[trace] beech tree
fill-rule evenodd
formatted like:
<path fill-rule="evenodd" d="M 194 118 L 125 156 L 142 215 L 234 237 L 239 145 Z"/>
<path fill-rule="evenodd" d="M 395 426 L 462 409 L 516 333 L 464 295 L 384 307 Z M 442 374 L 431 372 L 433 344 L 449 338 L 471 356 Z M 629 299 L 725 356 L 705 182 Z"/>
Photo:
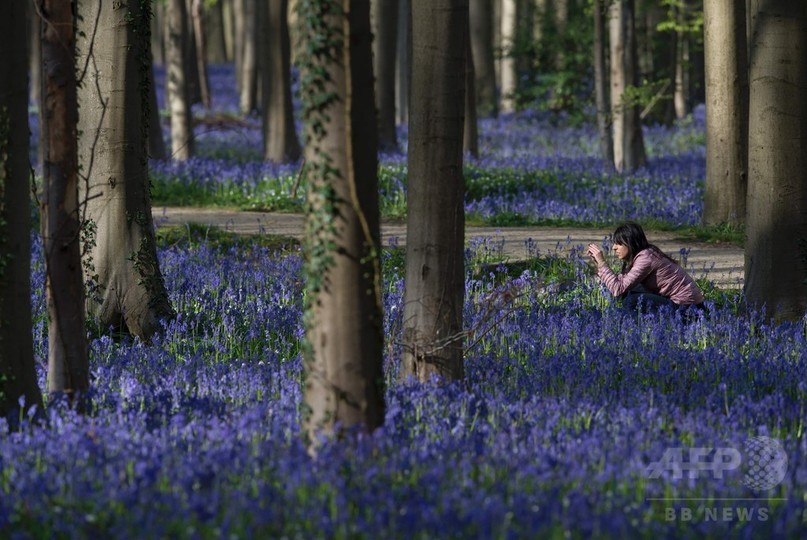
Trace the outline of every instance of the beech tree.
<path fill-rule="evenodd" d="M 89 387 L 89 367 L 85 326 L 84 293 L 80 245 L 81 221 L 79 213 L 77 147 L 77 97 L 75 70 L 75 36 L 74 3 L 60 0 L 41 0 L 40 5 L 42 48 L 42 85 L 41 100 L 44 154 L 41 208 L 43 245 L 46 274 L 46 293 L 48 309 L 48 390 L 52 393 L 63 393 L 72 399 L 78 399 Z"/>
<path fill-rule="evenodd" d="M 298 0 L 298 17 L 300 44 L 297 57 L 300 71 L 306 144 L 307 211 L 305 232 L 306 326 L 304 401 L 304 429 L 314 450 L 319 436 L 334 434 L 338 427 L 371 430 L 383 424 L 385 406 L 382 367 L 383 348 L 377 167 L 377 143 L 369 0 Z"/>
<path fill-rule="evenodd" d="M 733 0 L 714 0 L 704 3 L 704 24 L 706 99 L 706 183 L 703 222 L 707 225 L 729 224 L 735 226 L 745 223 L 747 178 L 748 110 L 748 76 L 745 2 L 737 2 Z"/>
<path fill-rule="evenodd" d="M 434 376 L 447 380 L 463 379 L 464 231 L 463 131 L 465 100 L 465 61 L 468 25 L 468 0 L 412 0 L 412 74 L 408 158 L 407 241 L 404 304 L 404 352 L 400 374 L 403 379 L 412 376 L 423 382 Z"/>
<path fill-rule="evenodd" d="M 472 64 L 474 68 L 477 110 L 480 117 L 495 117 L 498 112 L 498 107 L 496 95 L 496 77 L 494 64 L 493 33 L 493 0 L 470 0 L 469 9 L 470 35 L 472 50 Z"/>
<path fill-rule="evenodd" d="M 613 138 L 614 165 L 617 171 L 632 171 L 645 165 L 646 159 L 638 104 L 630 98 L 628 89 L 638 85 L 638 75 L 634 18 L 634 0 L 614 0 L 609 7 L 609 28 L 611 67 L 610 81 L 611 91 L 610 95 Z"/>
<path fill-rule="evenodd" d="M 119 4 L 98 0 L 79 0 L 79 65 L 84 67 L 82 83 L 79 88 L 79 163 L 83 179 L 79 182 L 81 199 L 85 210 L 83 218 L 95 229 L 84 246 L 87 255 L 86 278 L 95 284 L 87 304 L 89 313 L 95 317 L 102 328 L 121 328 L 147 341 L 174 312 L 169 302 L 157 258 L 148 181 L 147 139 L 149 112 L 148 72 L 150 68 L 149 37 L 149 21 L 151 4 L 148 0 Z"/>
<path fill-rule="evenodd" d="M 29 156 L 28 91 L 27 81 L 28 59 L 24 54 L 7 55 L 0 65 L 0 416 L 5 417 L 13 427 L 19 417 L 19 398 L 24 399 L 24 408 L 42 407 L 42 399 L 37 380 L 33 354 L 33 339 L 31 321 L 30 241 L 31 237 L 31 184 Z M 23 51 L 26 46 L 26 26 L 19 22 L 25 20 L 26 2 L 0 2 L 0 51 Z"/>
<path fill-rule="evenodd" d="M 288 20 L 288 0 L 273 0 L 268 2 L 268 10 L 259 10 L 267 14 L 268 30 L 265 34 L 265 45 L 262 50 L 263 124 L 264 156 L 266 160 L 283 163 L 299 159 L 301 150 L 295 129 L 290 70 L 291 59 Z"/>
<path fill-rule="evenodd" d="M 170 114 L 172 158 L 178 160 L 186 160 L 194 155 L 194 141 L 189 81 L 186 64 L 185 43 L 189 37 L 186 5 L 185 0 L 169 0 L 167 6 L 167 34 L 168 38 L 166 46 L 166 96 Z"/>
<path fill-rule="evenodd" d="M 395 63 L 398 43 L 397 36 L 399 6 L 397 0 L 374 0 L 372 7 L 374 34 L 374 65 L 376 102 L 378 113 L 378 120 L 379 148 L 384 151 L 397 151 L 397 144 L 395 102 Z"/>
<path fill-rule="evenodd" d="M 501 7 L 501 49 L 500 74 L 500 110 L 505 113 L 514 112 L 516 107 L 517 71 L 515 53 L 517 34 L 517 0 L 502 0 Z"/>
<path fill-rule="evenodd" d="M 605 7 L 602 0 L 593 0 L 593 26 L 594 32 L 593 53 L 595 96 L 595 101 L 597 113 L 597 128 L 599 136 L 600 157 L 607 163 L 613 164 L 614 160 L 613 140 L 608 102 L 608 83 L 606 53 L 607 47 L 605 35 Z"/>
<path fill-rule="evenodd" d="M 807 139 L 804 134 L 807 123 L 807 64 L 803 55 L 807 47 L 807 3 L 784 0 L 751 0 L 749 8 L 751 32 L 749 83 L 749 171 L 745 257 L 745 295 L 750 304 L 757 307 L 766 306 L 769 314 L 778 319 L 801 320 L 807 308 L 807 178 Z"/>

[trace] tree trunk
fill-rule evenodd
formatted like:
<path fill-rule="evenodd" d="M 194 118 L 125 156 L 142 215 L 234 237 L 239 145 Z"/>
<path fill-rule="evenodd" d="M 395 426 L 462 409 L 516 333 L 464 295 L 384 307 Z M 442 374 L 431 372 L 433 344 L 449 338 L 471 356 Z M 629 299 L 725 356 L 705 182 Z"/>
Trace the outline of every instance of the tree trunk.
<path fill-rule="evenodd" d="M 211 105 L 211 99 L 207 66 L 207 51 L 206 34 L 204 22 L 204 9 L 203 0 L 191 0 L 191 17 L 193 28 L 193 35 L 195 46 L 193 59 L 197 66 L 199 90 L 200 94 L 201 102 L 205 109 L 210 109 Z"/>
<path fill-rule="evenodd" d="M 240 73 L 241 78 L 240 89 L 240 109 L 243 115 L 248 115 L 256 110 L 257 102 L 258 79 L 257 52 L 257 0 L 242 0 L 244 12 L 243 26 L 242 62 Z"/>
<path fill-rule="evenodd" d="M 515 111 L 515 101 L 517 86 L 517 79 L 515 55 L 517 18 L 516 0 L 502 0 L 501 25 L 501 63 L 500 71 L 501 103 L 500 110 L 505 113 L 511 113 Z"/>
<path fill-rule="evenodd" d="M 400 376 L 405 379 L 412 376 L 424 382 L 434 376 L 448 380 L 458 380 L 464 377 L 463 351 L 464 259 L 464 192 L 462 143 L 464 118 L 466 33 L 468 29 L 468 0 L 412 0 L 413 66 L 408 162 L 407 243 L 404 307 L 404 353 Z M 443 51 L 436 56 L 432 51 Z"/>
<path fill-rule="evenodd" d="M 186 53 L 184 44 L 188 37 L 185 0 L 169 0 L 166 16 L 168 40 L 166 48 L 166 95 L 170 115 L 172 158 L 176 160 L 186 160 L 194 155 L 194 142 L 190 92 L 186 68 Z"/>
<path fill-rule="evenodd" d="M 399 6 L 397 44 L 396 81 L 397 90 L 396 95 L 396 119 L 398 125 L 409 125 L 409 109 L 411 62 L 411 0 L 399 0 Z"/>
<path fill-rule="evenodd" d="M 242 85 L 243 81 L 244 61 L 244 50 L 246 21 L 245 6 L 246 0 L 227 0 L 232 9 L 232 26 L 233 34 L 232 38 L 234 58 L 236 86 L 239 97 L 239 109 L 240 107 L 240 97 L 243 90 Z"/>
<path fill-rule="evenodd" d="M 498 113 L 498 108 L 496 96 L 496 78 L 494 62 L 493 31 L 493 9 L 492 0 L 470 0 L 469 11 L 471 44 L 472 48 L 472 58 L 475 74 L 475 83 L 477 110 L 480 117 L 496 117 Z"/>
<path fill-rule="evenodd" d="M 28 90 L 27 86 L 29 63 L 25 54 L 8 55 L 0 65 L 0 184 L 3 188 L 0 192 L 0 296 L 0 415 L 8 420 L 11 427 L 15 428 L 20 416 L 19 398 L 24 398 L 24 414 L 34 406 L 41 411 L 42 399 L 34 363 L 31 318 L 30 246 L 31 222 L 30 204 L 31 180 L 29 157 Z M 0 7 L 0 51 L 23 51 L 26 43 L 26 27 L 19 22 L 25 18 L 26 5 L 31 10 L 30 4 L 21 2 L 1 2 Z"/>
<path fill-rule="evenodd" d="M 778 319 L 801 320 L 807 308 L 807 186 L 807 139 L 804 135 L 807 122 L 807 65 L 803 51 L 807 50 L 807 4 L 785 0 L 752 0 L 749 12 L 752 24 L 749 81 L 749 167 L 747 231 L 745 254 L 745 294 L 749 304 L 758 308 L 766 305 L 769 314 Z"/>
<path fill-rule="evenodd" d="M 745 220 L 747 179 L 748 95 L 746 27 L 745 1 L 713 0 L 704 4 L 704 34 L 706 69 L 706 151 L 706 184 L 703 222 L 707 225 L 729 224 L 734 226 L 743 224 Z"/>
<path fill-rule="evenodd" d="M 32 2 L 26 2 L 31 6 L 28 10 L 30 35 L 28 36 L 30 68 L 29 75 L 30 79 L 29 86 L 30 101 L 34 103 L 41 104 L 41 89 L 42 85 L 41 72 L 41 59 L 42 53 L 41 49 L 42 45 L 41 40 L 41 20 L 36 8 L 37 4 L 36 5 Z M 42 172 L 44 157 L 44 143 L 42 137 L 42 130 L 40 130 L 37 148 L 37 156 L 36 169 Z M 39 125 L 41 126 L 43 121 L 41 107 L 38 112 Z"/>
<path fill-rule="evenodd" d="M 227 61 L 233 63 L 237 69 L 239 62 L 236 55 L 237 47 L 237 40 L 235 37 L 235 31 L 236 17 L 234 4 L 234 0 L 221 0 L 223 23 L 225 48 Z"/>
<path fill-rule="evenodd" d="M 77 98 L 76 94 L 74 16 L 72 3 L 59 0 L 42 0 L 40 4 L 42 16 L 42 99 L 44 144 L 43 197 L 41 204 L 43 243 L 46 273 L 46 291 L 48 311 L 48 389 L 50 393 L 65 394 L 73 400 L 80 400 L 89 388 L 89 369 L 84 310 L 84 289 L 80 245 L 81 227 L 78 201 L 77 130 Z"/>
<path fill-rule="evenodd" d="M 398 0 L 373 0 L 374 44 L 374 64 L 376 99 L 378 118 L 379 149 L 386 152 L 394 152 L 398 150 L 396 128 L 395 93 L 395 67 L 397 43 L 398 13 Z"/>
<path fill-rule="evenodd" d="M 380 235 L 377 187 L 377 125 L 375 117 L 369 0 L 299 0 L 298 23 L 309 31 L 301 33 L 303 39 L 311 40 L 297 53 L 302 78 L 321 88 L 326 98 L 308 93 L 302 95 L 307 144 L 308 214 L 306 220 L 306 331 L 304 400 L 305 406 L 304 431 L 314 452 L 319 436 L 357 426 L 370 431 L 381 425 L 384 419 L 383 350 L 380 259 Z"/>
<path fill-rule="evenodd" d="M 206 34 L 206 42 L 208 43 L 206 61 L 215 64 L 223 64 L 231 60 L 227 53 L 223 9 L 224 0 L 219 0 L 211 4 L 206 4 L 204 12 L 204 27 Z"/>
<path fill-rule="evenodd" d="M 605 27 L 605 8 L 602 0 L 594 0 L 593 10 L 594 24 L 594 48 L 595 100 L 597 112 L 597 124 L 600 146 L 600 155 L 607 164 L 614 164 L 614 153 L 608 102 L 608 89 L 606 52 Z"/>
<path fill-rule="evenodd" d="M 614 152 L 614 165 L 617 171 L 633 171 L 645 165 L 646 161 L 640 117 L 639 105 L 626 99 L 625 91 L 631 86 L 635 87 L 638 81 L 634 24 L 634 0 L 617 0 L 609 7 L 609 20 L 611 60 L 611 99 Z"/>
<path fill-rule="evenodd" d="M 465 114 L 463 136 L 463 152 L 475 158 L 479 158 L 477 103 L 475 84 L 475 67 L 473 61 L 470 32 L 466 34 L 467 41 L 466 52 L 465 85 L 466 89 L 465 96 Z"/>
<path fill-rule="evenodd" d="M 266 44 L 262 51 L 263 65 L 263 110 L 264 156 L 266 160 L 283 163 L 299 160 L 301 151 L 295 128 L 291 84 L 290 66 L 291 60 L 288 20 L 288 0 L 268 0 L 268 31 L 264 33 Z"/>
<path fill-rule="evenodd" d="M 150 40 L 151 44 L 152 59 L 155 64 L 164 66 L 166 64 L 165 51 L 165 42 L 164 29 L 166 28 L 165 17 L 165 4 L 162 2 L 157 2 L 153 7 L 152 21 L 150 25 L 151 27 L 151 36 Z"/>
<path fill-rule="evenodd" d="M 79 165 L 87 181 L 80 182 L 81 200 L 86 202 L 86 217 L 96 228 L 94 237 L 84 246 L 92 266 L 87 275 L 97 284 L 88 303 L 88 309 L 97 319 L 102 329 L 125 327 L 132 334 L 146 340 L 161 329 L 161 323 L 174 315 L 164 285 L 157 258 L 149 192 L 147 151 L 148 93 L 144 83 L 148 78 L 149 38 L 148 3 L 130 2 L 123 8 L 109 2 L 100 3 L 95 0 L 81 0 L 79 4 L 79 64 L 87 66 L 86 81 L 79 88 Z"/>
<path fill-rule="evenodd" d="M 688 94 L 689 96 L 689 83 L 688 66 L 690 61 L 689 52 L 689 40 L 687 36 L 684 32 L 679 31 L 677 36 L 678 52 L 675 76 L 674 107 L 675 106 L 676 119 L 683 119 L 688 115 L 689 111 Z"/>

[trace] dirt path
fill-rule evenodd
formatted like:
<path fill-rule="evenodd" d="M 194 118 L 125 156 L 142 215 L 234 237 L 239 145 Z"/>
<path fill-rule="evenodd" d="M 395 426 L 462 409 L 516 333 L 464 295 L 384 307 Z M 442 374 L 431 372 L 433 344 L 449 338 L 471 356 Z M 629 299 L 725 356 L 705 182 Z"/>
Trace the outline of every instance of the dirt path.
<path fill-rule="evenodd" d="M 466 241 L 475 245 L 484 244 L 484 249 L 490 249 L 512 260 L 518 260 L 534 254 L 565 253 L 577 246 L 584 246 L 591 242 L 599 243 L 612 232 L 606 229 L 587 229 L 564 227 L 470 227 L 466 227 Z M 275 234 L 301 238 L 303 233 L 303 215 L 297 214 L 262 212 L 243 212 L 221 209 L 200 208 L 156 207 L 152 210 L 156 226 L 171 226 L 192 223 L 213 226 L 239 234 Z M 677 237 L 673 232 L 651 232 L 649 240 L 678 259 L 681 248 L 689 250 L 686 267 L 694 277 L 706 276 L 722 287 L 741 288 L 743 273 L 743 250 L 738 247 L 703 243 Z M 405 244 L 406 226 L 402 223 L 383 223 L 382 235 L 385 245 L 395 238 L 400 246 Z"/>

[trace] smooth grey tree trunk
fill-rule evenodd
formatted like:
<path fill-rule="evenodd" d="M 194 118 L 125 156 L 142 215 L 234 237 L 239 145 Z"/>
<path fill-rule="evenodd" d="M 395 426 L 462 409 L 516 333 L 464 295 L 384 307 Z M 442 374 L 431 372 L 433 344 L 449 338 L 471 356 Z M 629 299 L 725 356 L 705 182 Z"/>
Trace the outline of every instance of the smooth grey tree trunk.
<path fill-rule="evenodd" d="M 748 78 L 745 1 L 713 0 L 704 4 L 704 29 L 706 84 L 706 182 L 703 222 L 707 225 L 727 224 L 735 226 L 745 223 L 747 181 L 748 115 Z"/>
<path fill-rule="evenodd" d="M 257 0 L 238 0 L 243 2 L 243 34 L 240 38 L 243 42 L 240 73 L 241 80 L 240 85 L 240 109 L 243 115 L 248 115 L 255 111 L 257 106 L 258 84 L 258 67 L 257 46 L 258 34 L 257 15 L 258 9 Z"/>
<path fill-rule="evenodd" d="M 399 6 L 397 41 L 396 82 L 396 122 L 400 125 L 408 125 L 409 117 L 411 58 L 411 0 L 398 0 Z"/>
<path fill-rule="evenodd" d="M 517 23 L 517 0 L 502 0 L 501 7 L 501 51 L 500 72 L 500 111 L 506 113 L 515 112 L 515 99 L 517 87 L 517 70 L 515 54 Z"/>
<path fill-rule="evenodd" d="M 599 137 L 600 155 L 605 162 L 612 165 L 614 161 L 613 139 L 612 135 L 608 94 L 608 86 L 606 50 L 605 25 L 606 8 L 601 0 L 594 0 L 593 8 L 594 28 L 593 58 L 595 78 L 595 101 L 597 112 L 597 126 Z"/>
<path fill-rule="evenodd" d="M 197 68 L 199 89 L 201 102 L 205 109 L 210 109 L 211 105 L 211 100 L 209 80 L 207 65 L 207 46 L 204 14 L 205 10 L 203 0 L 191 0 L 191 18 L 193 30 L 194 46 L 194 60 Z"/>
<path fill-rule="evenodd" d="M 494 61 L 493 30 L 494 17 L 492 0 L 470 0 L 469 11 L 472 58 L 475 74 L 475 83 L 477 110 L 479 117 L 496 117 L 498 113 L 498 106 L 496 92 L 496 77 Z"/>
<path fill-rule="evenodd" d="M 377 145 L 369 0 L 300 0 L 299 24 L 317 32 L 301 32 L 301 38 L 308 41 L 298 53 L 301 76 L 323 90 L 321 95 L 303 94 L 303 110 L 306 138 L 306 174 L 308 182 L 306 229 L 306 344 L 304 356 L 304 431 L 308 437 L 311 451 L 315 452 L 320 436 L 354 428 L 370 431 L 381 425 L 384 419 L 383 349 L 380 259 L 380 234 L 377 181 Z"/>
<path fill-rule="evenodd" d="M 465 59 L 468 24 L 468 0 L 412 0 L 412 26 L 413 60 L 408 161 L 407 240 L 403 338 L 404 351 L 400 373 L 402 379 L 414 377 L 425 382 L 435 376 L 444 380 L 463 379 L 464 225 L 463 132 L 465 101 Z"/>
<path fill-rule="evenodd" d="M 299 160 L 301 153 L 301 148 L 296 134 L 291 87 L 291 57 L 288 18 L 288 0 L 268 0 L 268 12 L 267 31 L 263 35 L 266 45 L 262 51 L 263 66 L 262 75 L 264 154 L 266 160 L 283 163 Z"/>
<path fill-rule="evenodd" d="M 166 46 L 166 98 L 170 113 L 171 157 L 176 160 L 186 160 L 193 156 L 195 151 L 190 92 L 186 61 L 185 42 L 188 38 L 186 5 L 184 0 L 168 0 L 166 16 L 168 40 Z"/>
<path fill-rule="evenodd" d="M 610 96 L 613 131 L 614 165 L 617 171 L 633 171 L 645 165 L 646 159 L 638 104 L 633 103 L 625 99 L 625 94 L 628 87 L 635 87 L 638 83 L 635 32 L 634 25 L 634 0 L 615 0 L 609 8 L 609 31 L 611 58 Z"/>
<path fill-rule="evenodd" d="M 31 318 L 30 242 L 31 236 L 31 175 L 29 160 L 28 88 L 27 75 L 30 64 L 25 54 L 8 55 L 0 65 L 0 183 L 4 188 L 0 193 L 0 266 L 0 417 L 5 417 L 12 427 L 16 427 L 20 410 L 19 400 L 24 399 L 23 415 L 34 406 L 41 411 L 42 399 L 34 363 Z M 19 22 L 25 18 L 27 2 L 1 2 L 0 7 L 0 50 L 25 50 L 27 27 Z"/>
<path fill-rule="evenodd" d="M 393 152 L 398 150 L 396 127 L 395 92 L 395 84 L 398 18 L 399 7 L 398 0 L 374 0 L 372 4 L 374 39 L 374 63 L 376 106 L 378 111 L 378 123 L 379 149 L 386 152 Z"/>
<path fill-rule="evenodd" d="M 42 0 L 42 95 L 44 156 L 43 189 L 41 204 L 41 222 L 46 275 L 46 294 L 48 310 L 48 392 L 65 395 L 74 403 L 78 403 L 89 388 L 89 368 L 87 340 L 85 327 L 84 292 L 80 243 L 81 229 L 78 194 L 77 131 L 77 93 L 75 71 L 75 29 L 72 3 L 59 0 Z"/>
<path fill-rule="evenodd" d="M 83 177 L 80 183 L 80 199 L 85 205 L 86 219 L 95 226 L 95 233 L 84 249 L 89 253 L 87 276 L 97 284 L 88 300 L 88 311 L 96 318 L 101 328 L 125 329 L 142 340 L 149 340 L 174 313 L 168 299 L 157 258 L 148 181 L 147 139 L 149 111 L 147 86 L 149 63 L 148 3 L 130 2 L 122 9 L 114 9 L 113 3 L 94 0 L 79 0 L 79 63 L 88 67 L 78 91 L 79 111 L 79 165 Z"/>
<path fill-rule="evenodd" d="M 745 294 L 749 304 L 758 308 L 766 305 L 768 314 L 778 319 L 801 320 L 807 308 L 807 176 L 807 66 L 803 52 L 807 49 L 807 3 L 784 0 L 751 0 L 749 13 L 751 18 L 749 89 L 749 171 L 745 257 Z"/>

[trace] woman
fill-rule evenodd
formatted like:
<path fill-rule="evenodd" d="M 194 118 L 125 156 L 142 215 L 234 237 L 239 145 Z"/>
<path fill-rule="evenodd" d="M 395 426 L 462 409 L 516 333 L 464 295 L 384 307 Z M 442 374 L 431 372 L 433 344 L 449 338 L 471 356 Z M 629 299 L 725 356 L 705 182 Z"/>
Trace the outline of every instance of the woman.
<path fill-rule="evenodd" d="M 649 243 L 640 225 L 631 221 L 618 226 L 613 235 L 613 249 L 623 265 L 620 274 L 615 274 L 607 264 L 601 248 L 594 244 L 588 245 L 588 253 L 596 263 L 598 276 L 613 295 L 623 297 L 623 307 L 635 311 L 640 303 L 647 309 L 652 309 L 667 305 L 677 308 L 697 307 L 702 310 L 704 298 L 702 291 L 691 277 L 671 258 L 654 245 Z"/>

